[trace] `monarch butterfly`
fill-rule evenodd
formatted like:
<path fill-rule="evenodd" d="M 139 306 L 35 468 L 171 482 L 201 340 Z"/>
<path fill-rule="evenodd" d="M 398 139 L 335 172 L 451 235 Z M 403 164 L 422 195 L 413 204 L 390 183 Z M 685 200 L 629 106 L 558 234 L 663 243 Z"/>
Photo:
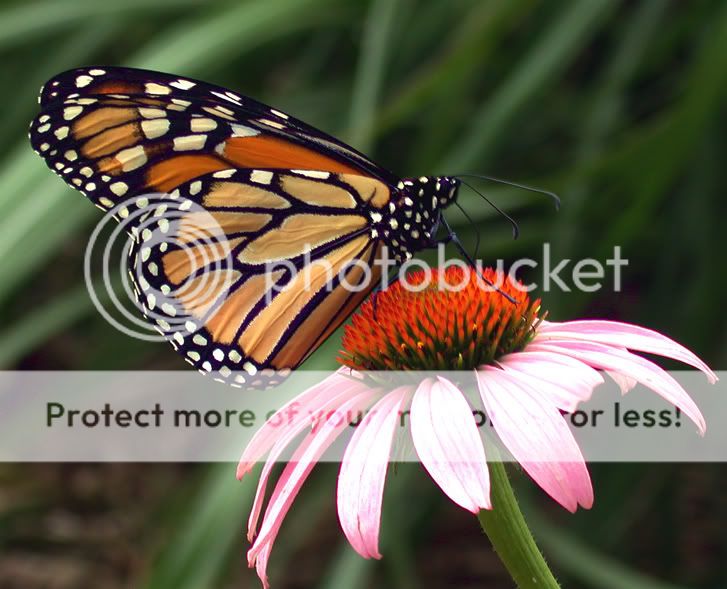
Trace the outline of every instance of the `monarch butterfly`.
<path fill-rule="evenodd" d="M 344 143 L 280 111 L 226 89 L 183 77 L 143 70 L 113 67 L 90 67 L 65 72 L 51 79 L 39 92 L 40 113 L 31 124 L 29 136 L 34 149 L 57 175 L 103 210 L 127 220 L 134 242 L 130 254 L 138 271 L 133 277 L 143 312 L 191 365 L 235 386 L 256 387 L 270 383 L 275 375 L 295 369 L 346 319 L 375 286 L 382 271 L 377 263 L 386 249 L 399 264 L 418 251 L 435 245 L 443 209 L 455 201 L 460 181 L 454 177 L 399 178 Z M 165 216 L 172 205 L 177 209 L 176 225 L 170 228 Z M 336 275 L 318 269 L 316 262 L 324 261 Z M 271 273 L 268 263 L 289 263 Z M 152 226 L 161 239 L 150 239 Z"/>

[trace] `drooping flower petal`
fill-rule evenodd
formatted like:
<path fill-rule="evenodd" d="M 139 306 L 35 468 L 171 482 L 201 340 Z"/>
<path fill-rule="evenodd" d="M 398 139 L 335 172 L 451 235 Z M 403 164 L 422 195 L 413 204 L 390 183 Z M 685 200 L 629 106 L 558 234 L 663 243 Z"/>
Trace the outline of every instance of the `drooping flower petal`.
<path fill-rule="evenodd" d="M 532 349 L 550 351 L 573 357 L 587 363 L 596 368 L 619 373 L 628 378 L 634 379 L 649 388 L 680 409 L 696 424 L 701 434 L 706 432 L 706 423 L 699 409 L 691 398 L 679 383 L 667 372 L 653 362 L 626 350 L 598 343 L 592 343 L 581 340 L 559 340 L 557 341 L 538 341 L 531 344 Z"/>
<path fill-rule="evenodd" d="M 561 338 L 568 340 L 576 339 L 606 344 L 632 350 L 655 354 L 674 359 L 697 368 L 705 374 L 711 383 L 715 383 L 717 378 L 714 372 L 698 357 L 685 347 L 662 334 L 639 326 L 619 322 L 602 320 L 578 320 L 560 323 L 543 321 L 538 329 L 538 334 L 534 341 L 538 342 Z"/>
<path fill-rule="evenodd" d="M 590 399 L 593 389 L 604 382 L 603 377 L 596 370 L 580 361 L 563 355 L 545 352 L 532 352 L 527 351 L 511 354 L 503 357 L 498 363 L 507 371 L 512 371 L 524 378 L 541 393 L 547 395 L 558 408 L 568 412 L 575 411 L 579 403 L 584 402 Z"/>
<path fill-rule="evenodd" d="M 269 579 L 267 575 L 267 567 L 273 544 L 271 541 L 262 546 L 255 559 L 255 565 L 256 571 L 262 583 L 264 589 L 269 589 L 270 587 Z"/>
<path fill-rule="evenodd" d="M 364 558 L 381 558 L 378 548 L 378 544 L 384 484 L 394 436 L 401 412 L 411 395 L 412 387 L 400 387 L 388 393 L 372 407 L 357 428 L 348 445 L 342 461 L 338 480 L 337 497 L 338 516 L 343 530 L 352 547 Z"/>
<path fill-rule="evenodd" d="M 240 459 L 237 469 L 237 478 L 241 479 L 269 451 L 282 435 L 295 431 L 297 434 L 310 424 L 312 414 L 320 410 L 322 403 L 331 398 L 340 394 L 347 394 L 352 396 L 366 388 L 364 384 L 356 380 L 350 369 L 342 367 L 337 372 L 298 395 L 281 408 L 257 431 L 244 450 Z"/>
<path fill-rule="evenodd" d="M 624 395 L 634 388 L 638 384 L 636 380 L 632 378 L 626 376 L 618 372 L 612 371 L 606 371 L 611 378 L 617 385 L 621 391 L 622 395 Z"/>
<path fill-rule="evenodd" d="M 514 373 L 486 365 L 477 371 L 477 380 L 483 402 L 496 432 L 504 444 L 531 477 L 552 497 L 572 513 L 580 505 L 589 509 L 593 502 L 593 491 L 588 472 L 581 452 L 566 422 L 554 404 L 531 388 L 529 381 Z"/>
<path fill-rule="evenodd" d="M 351 417 L 367 407 L 375 393 L 368 390 L 342 402 L 336 411 L 332 413 L 320 427 L 315 428 L 305 437 L 291 459 L 286 465 L 276 485 L 267 507 L 259 534 L 248 553 L 248 562 L 250 566 L 257 565 L 258 575 L 266 583 L 265 567 L 270 550 L 285 517 L 300 489 L 316 463 L 328 447 L 349 424 Z M 264 560 L 262 566 L 257 562 L 260 557 Z"/>
<path fill-rule="evenodd" d="M 436 380 L 426 379 L 417 388 L 411 406 L 411 431 L 416 451 L 423 465 L 438 485 L 454 502 L 473 513 L 492 507 L 490 497 L 490 483 L 484 448 L 471 408 L 461 392 L 449 381 L 441 377 Z"/>
<path fill-rule="evenodd" d="M 362 385 L 354 380 L 345 379 L 349 382 L 341 382 L 333 376 L 326 379 L 340 385 L 332 392 L 329 387 L 322 388 L 319 392 L 324 394 L 329 393 L 330 397 L 317 397 L 314 404 L 305 404 L 301 401 L 301 406 L 295 408 L 302 418 L 296 418 L 295 422 L 287 423 L 278 433 L 278 437 L 269 454 L 260 476 L 255 496 L 248 520 L 248 540 L 252 541 L 255 536 L 258 520 L 265 498 L 267 483 L 274 467 L 287 447 L 306 427 L 319 427 L 321 420 L 325 420 L 327 415 L 334 412 L 341 406 L 343 402 L 365 391 L 373 397 L 379 391 L 362 388 Z M 282 423 L 287 411 L 284 407 L 271 417 L 269 422 Z"/>

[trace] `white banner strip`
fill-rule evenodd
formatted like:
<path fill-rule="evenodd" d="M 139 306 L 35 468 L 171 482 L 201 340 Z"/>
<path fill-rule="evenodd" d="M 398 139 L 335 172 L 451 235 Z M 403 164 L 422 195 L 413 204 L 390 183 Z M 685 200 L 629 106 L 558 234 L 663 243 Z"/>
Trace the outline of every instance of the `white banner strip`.
<path fill-rule="evenodd" d="M 291 374 L 283 385 L 267 391 L 244 391 L 220 384 L 192 372 L 23 372 L 0 372 L 0 462 L 70 461 L 179 462 L 236 461 L 252 436 L 270 415 L 303 391 L 324 381 L 332 373 L 301 371 Z M 720 382 L 710 386 L 701 373 L 675 370 L 670 373 L 694 399 L 708 422 L 706 436 L 700 436 L 695 425 L 683 414 L 652 391 L 640 385 L 624 396 L 606 374 L 606 383 L 596 388 L 591 399 L 574 413 L 564 415 L 587 461 L 632 462 L 727 462 L 727 371 L 719 372 Z M 482 434 L 496 439 L 492 425 L 476 390 L 471 373 L 446 372 L 442 373 L 367 373 L 379 383 L 385 378 L 389 388 L 408 386 L 413 388 L 420 379 L 441 376 L 457 384 L 471 405 L 475 422 Z M 401 412 L 392 461 L 416 461 L 409 434 L 409 411 Z M 320 422 L 321 414 L 295 403 L 279 417 L 280 433 L 303 414 L 307 429 Z M 360 424 L 363 413 L 345 417 L 353 422 L 323 459 L 339 462 L 352 431 Z M 295 444 L 282 458 L 289 459 Z"/>

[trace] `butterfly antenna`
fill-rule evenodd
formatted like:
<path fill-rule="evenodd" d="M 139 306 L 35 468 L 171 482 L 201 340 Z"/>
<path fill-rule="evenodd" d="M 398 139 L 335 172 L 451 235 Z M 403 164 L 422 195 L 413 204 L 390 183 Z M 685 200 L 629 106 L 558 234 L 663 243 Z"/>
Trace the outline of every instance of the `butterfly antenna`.
<path fill-rule="evenodd" d="M 455 201 L 455 205 L 462 213 L 475 231 L 476 241 L 474 255 L 475 260 L 478 258 L 480 243 L 480 233 L 474 221 L 466 211 L 460 204 L 459 202 Z"/>
<path fill-rule="evenodd" d="M 509 221 L 512 226 L 513 234 L 513 239 L 517 239 L 519 235 L 519 227 L 516 221 L 509 215 L 496 205 L 482 193 L 475 189 L 472 185 L 465 181 L 460 179 L 461 182 L 467 186 L 472 190 L 479 195 L 491 206 L 500 214 Z"/>
<path fill-rule="evenodd" d="M 542 189 L 502 179 L 485 175 L 468 173 L 458 174 L 455 177 L 459 178 L 464 177 L 478 178 L 479 179 L 501 184 L 507 185 L 524 190 L 546 195 L 550 197 L 554 202 L 556 210 L 559 210 L 561 201 L 559 196 L 556 193 Z"/>
<path fill-rule="evenodd" d="M 501 290 L 500 288 L 485 277 L 483 272 L 481 272 L 481 267 L 478 266 L 466 250 L 454 231 L 444 217 L 445 216 L 441 216 L 441 221 L 448 234 L 448 238 L 457 248 L 469 264 L 478 272 L 483 281 L 504 297 L 511 303 L 518 304 L 517 300 L 507 293 Z"/>

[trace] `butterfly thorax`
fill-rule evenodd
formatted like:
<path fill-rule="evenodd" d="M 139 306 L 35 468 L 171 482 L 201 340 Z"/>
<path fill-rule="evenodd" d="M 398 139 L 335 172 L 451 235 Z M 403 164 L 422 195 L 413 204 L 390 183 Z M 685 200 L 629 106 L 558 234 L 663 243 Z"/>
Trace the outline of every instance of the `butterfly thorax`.
<path fill-rule="evenodd" d="M 399 262 L 407 260 L 420 250 L 432 247 L 437 243 L 435 234 L 439 224 L 441 211 L 456 200 L 457 192 L 460 183 L 458 179 L 450 177 L 426 177 L 404 179 L 397 184 L 397 191 L 393 194 L 387 210 L 374 219 L 376 236 L 382 238 L 392 257 Z"/>

